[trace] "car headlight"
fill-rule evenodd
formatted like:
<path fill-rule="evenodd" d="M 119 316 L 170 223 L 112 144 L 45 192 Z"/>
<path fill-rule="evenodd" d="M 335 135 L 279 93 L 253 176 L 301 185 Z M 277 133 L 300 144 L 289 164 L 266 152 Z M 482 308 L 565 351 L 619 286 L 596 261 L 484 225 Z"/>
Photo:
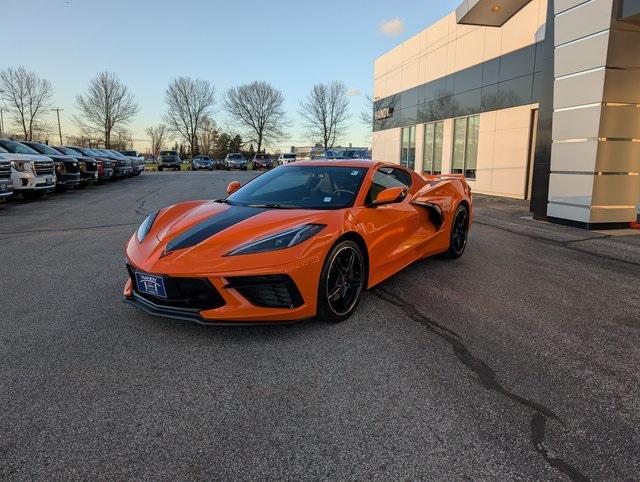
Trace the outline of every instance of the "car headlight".
<path fill-rule="evenodd" d="M 142 242 L 150 230 L 156 219 L 158 212 L 150 215 L 145 219 L 136 232 L 136 236 L 139 242 Z"/>
<path fill-rule="evenodd" d="M 228 253 L 226 256 L 231 256 L 258 253 L 279 250 L 289 248 L 301 243 L 309 239 L 324 229 L 327 225 L 319 224 L 306 224 L 263 238 L 247 243 Z"/>
<path fill-rule="evenodd" d="M 26 162 L 15 161 L 11 161 L 11 167 L 15 170 L 19 172 L 29 172 L 30 170 L 30 163 Z"/>

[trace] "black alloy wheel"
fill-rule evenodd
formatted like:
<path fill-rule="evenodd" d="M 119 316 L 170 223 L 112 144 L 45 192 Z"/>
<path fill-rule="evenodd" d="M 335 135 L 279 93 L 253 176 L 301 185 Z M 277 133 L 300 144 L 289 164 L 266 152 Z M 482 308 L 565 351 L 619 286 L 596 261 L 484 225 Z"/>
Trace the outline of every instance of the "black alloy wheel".
<path fill-rule="evenodd" d="M 364 257 L 360 248 L 354 241 L 346 240 L 337 244 L 330 252 L 325 261 L 320 279 L 318 297 L 318 318 L 324 321 L 333 322 L 339 322 L 348 318 L 356 309 L 366 282 L 365 277 L 365 264 Z"/>
<path fill-rule="evenodd" d="M 457 209 L 454 216 L 451 229 L 450 242 L 450 247 L 446 254 L 450 258 L 455 259 L 460 257 L 464 252 L 467 244 L 469 223 L 469 212 L 466 206 L 462 204 Z"/>

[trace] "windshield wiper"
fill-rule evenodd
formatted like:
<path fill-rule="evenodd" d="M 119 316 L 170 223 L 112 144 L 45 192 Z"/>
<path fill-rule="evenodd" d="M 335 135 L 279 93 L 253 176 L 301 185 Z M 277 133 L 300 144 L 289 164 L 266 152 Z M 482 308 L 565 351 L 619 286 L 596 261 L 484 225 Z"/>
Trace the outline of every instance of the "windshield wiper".
<path fill-rule="evenodd" d="M 298 207 L 296 206 L 286 205 L 275 203 L 268 203 L 266 204 L 248 204 L 247 207 L 262 208 L 287 209 L 298 209 Z"/>
<path fill-rule="evenodd" d="M 217 199 L 213 201 L 217 203 L 223 203 L 231 205 L 237 205 L 226 199 Z"/>

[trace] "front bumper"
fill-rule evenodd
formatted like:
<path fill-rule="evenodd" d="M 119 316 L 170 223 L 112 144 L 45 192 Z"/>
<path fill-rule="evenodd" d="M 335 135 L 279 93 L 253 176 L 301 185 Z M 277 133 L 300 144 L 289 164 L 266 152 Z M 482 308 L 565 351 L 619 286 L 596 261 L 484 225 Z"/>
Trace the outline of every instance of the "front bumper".
<path fill-rule="evenodd" d="M 74 173 L 70 174 L 58 174 L 56 178 L 56 186 L 61 187 L 77 187 L 80 183 L 80 173 Z"/>
<path fill-rule="evenodd" d="M 35 176 L 32 172 L 22 172 L 13 170 L 11 178 L 13 186 L 14 192 L 45 191 L 53 191 L 56 184 L 56 176 L 53 172 L 48 175 Z"/>
<path fill-rule="evenodd" d="M 243 270 L 207 275 L 199 278 L 206 280 L 222 299 L 220 306 L 210 309 L 195 309 L 184 306 L 168 306 L 160 299 L 154 299 L 147 295 L 143 296 L 136 290 L 133 271 L 139 271 L 165 277 L 169 275 L 150 272 L 131 266 L 130 275 L 124 289 L 125 301 L 152 315 L 191 321 L 201 324 L 216 325 L 255 325 L 291 323 L 314 317 L 316 312 L 318 282 L 322 266 L 322 259 L 296 261 L 267 269 Z M 258 294 L 247 287 L 247 279 L 272 278 L 282 277 L 289 279 L 291 306 L 285 307 L 288 301 L 277 306 L 265 306 L 265 299 L 273 300 L 276 290 L 272 288 L 266 293 Z M 168 277 L 181 278 L 173 274 Z"/>
<path fill-rule="evenodd" d="M 4 180 L 0 180 L 0 198 L 4 198 L 9 197 L 13 194 L 13 185 L 11 181 L 7 179 L 2 179 Z"/>
<path fill-rule="evenodd" d="M 118 167 L 117 169 L 116 167 L 115 177 L 120 178 L 130 176 L 132 173 L 132 168 L 130 167 Z"/>
<path fill-rule="evenodd" d="M 131 296 L 125 297 L 124 302 L 132 305 L 150 315 L 160 317 L 192 322 L 202 325 L 211 326 L 266 326 L 276 324 L 289 324 L 296 323 L 303 320 L 297 320 L 272 322 L 256 321 L 257 322 L 247 321 L 236 322 L 228 321 L 214 321 L 203 317 L 198 310 L 179 308 L 170 308 L 153 303 L 143 298 L 134 291 Z"/>
<path fill-rule="evenodd" d="M 98 174 L 98 180 L 104 180 L 112 178 L 114 176 L 114 172 L 113 168 L 109 167 L 110 168 L 103 168 L 102 172 Z"/>
<path fill-rule="evenodd" d="M 91 171 L 87 172 L 81 172 L 80 179 L 80 183 L 83 184 L 91 184 L 97 181 L 98 179 L 98 172 L 96 171 Z"/>

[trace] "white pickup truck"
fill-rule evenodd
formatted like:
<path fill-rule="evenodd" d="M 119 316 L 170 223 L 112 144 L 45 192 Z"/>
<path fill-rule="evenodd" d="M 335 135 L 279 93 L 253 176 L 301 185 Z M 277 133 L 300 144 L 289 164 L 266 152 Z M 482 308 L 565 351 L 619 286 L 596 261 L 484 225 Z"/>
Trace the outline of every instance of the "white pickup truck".
<path fill-rule="evenodd" d="M 41 155 L 26 146 L 14 141 L 5 139 L 0 139 L 0 155 L 11 163 L 11 179 L 13 186 L 13 194 L 20 194 L 25 198 L 32 198 L 53 191 L 56 183 L 55 166 L 53 160 L 46 156 Z"/>

